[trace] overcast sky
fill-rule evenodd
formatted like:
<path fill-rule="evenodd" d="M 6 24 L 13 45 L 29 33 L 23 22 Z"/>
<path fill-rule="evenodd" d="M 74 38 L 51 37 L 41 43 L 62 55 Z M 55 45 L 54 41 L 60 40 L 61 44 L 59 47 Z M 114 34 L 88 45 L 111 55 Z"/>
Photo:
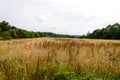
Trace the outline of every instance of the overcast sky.
<path fill-rule="evenodd" d="M 120 21 L 120 0 L 0 0 L 0 21 L 2 21 L 4 20 L 9 22 L 10 24 L 20 28 L 25 29 L 31 31 L 35 31 L 50 32 L 66 34 L 80 35 L 85 34 L 89 31 L 91 32 L 92 31 L 96 29 L 105 27 L 110 24 L 113 24 L 117 22 L 119 23 Z"/>

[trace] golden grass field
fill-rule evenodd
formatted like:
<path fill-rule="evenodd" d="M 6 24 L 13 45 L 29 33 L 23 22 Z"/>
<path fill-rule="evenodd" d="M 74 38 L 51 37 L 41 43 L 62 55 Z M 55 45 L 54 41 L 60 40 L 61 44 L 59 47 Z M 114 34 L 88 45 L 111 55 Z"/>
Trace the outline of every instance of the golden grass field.
<path fill-rule="evenodd" d="M 67 38 L 63 39 L 59 38 L 37 38 L 35 39 L 26 39 L 14 40 L 4 41 L 0 41 L 0 80 L 120 80 L 120 41 L 118 40 L 104 40 L 84 39 L 71 39 Z"/>

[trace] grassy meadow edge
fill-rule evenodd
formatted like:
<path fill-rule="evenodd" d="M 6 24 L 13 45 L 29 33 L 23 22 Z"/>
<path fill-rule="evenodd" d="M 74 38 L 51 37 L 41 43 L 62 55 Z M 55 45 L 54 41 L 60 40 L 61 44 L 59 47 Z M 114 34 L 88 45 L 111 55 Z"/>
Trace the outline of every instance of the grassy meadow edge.
<path fill-rule="evenodd" d="M 0 80 L 119 80 L 120 78 L 120 41 L 118 40 L 104 40 L 84 39 L 76 39 L 64 38 L 66 39 L 58 38 L 37 38 L 33 39 L 26 39 L 14 40 L 4 41 L 0 41 Z"/>

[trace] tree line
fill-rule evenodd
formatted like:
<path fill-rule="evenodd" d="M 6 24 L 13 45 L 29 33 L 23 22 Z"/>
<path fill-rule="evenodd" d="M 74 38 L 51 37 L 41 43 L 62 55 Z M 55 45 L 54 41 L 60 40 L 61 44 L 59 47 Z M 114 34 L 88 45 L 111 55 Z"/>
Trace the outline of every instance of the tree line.
<path fill-rule="evenodd" d="M 112 25 L 108 25 L 107 27 L 101 29 L 97 29 L 95 30 L 91 33 L 88 32 L 87 35 L 84 35 L 79 38 L 84 38 L 97 39 L 120 39 L 120 24 L 118 23 L 116 23 Z"/>
<path fill-rule="evenodd" d="M 14 39 L 27 38 L 32 38 L 45 37 L 53 37 L 66 38 L 73 38 L 76 36 L 65 35 L 52 33 L 50 32 L 37 32 L 29 31 L 22 29 L 20 29 L 14 26 L 11 26 L 8 22 L 4 21 L 0 22 L 0 38 L 1 40 L 8 39 Z"/>
<path fill-rule="evenodd" d="M 63 38 L 79 38 L 77 37 L 82 38 L 97 39 L 120 39 L 120 24 L 118 23 L 112 25 L 108 25 L 107 27 L 101 29 L 97 29 L 95 30 L 91 33 L 88 32 L 86 35 L 83 35 L 79 37 L 80 36 L 65 35 L 61 34 L 57 34 L 50 32 L 37 32 L 29 31 L 22 29 L 20 29 L 14 26 L 11 26 L 8 22 L 4 21 L 3 21 L 1 22 L 0 23 L 0 40 L 9 39 L 14 39 L 29 38 L 33 38 L 44 37 L 48 37 Z"/>

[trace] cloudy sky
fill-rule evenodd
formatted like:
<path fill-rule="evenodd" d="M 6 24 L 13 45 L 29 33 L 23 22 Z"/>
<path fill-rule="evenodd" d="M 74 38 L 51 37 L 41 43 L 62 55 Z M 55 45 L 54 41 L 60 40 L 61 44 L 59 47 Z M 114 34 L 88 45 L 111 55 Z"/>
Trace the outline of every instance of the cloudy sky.
<path fill-rule="evenodd" d="M 0 21 L 4 21 L 2 20 L 8 21 L 11 25 L 31 31 L 53 32 L 56 33 L 79 35 L 87 33 L 89 30 L 90 32 L 93 31 L 95 29 L 106 27 L 107 25 L 116 23 L 117 21 L 119 24 L 120 20 L 120 0 L 0 0 Z"/>

